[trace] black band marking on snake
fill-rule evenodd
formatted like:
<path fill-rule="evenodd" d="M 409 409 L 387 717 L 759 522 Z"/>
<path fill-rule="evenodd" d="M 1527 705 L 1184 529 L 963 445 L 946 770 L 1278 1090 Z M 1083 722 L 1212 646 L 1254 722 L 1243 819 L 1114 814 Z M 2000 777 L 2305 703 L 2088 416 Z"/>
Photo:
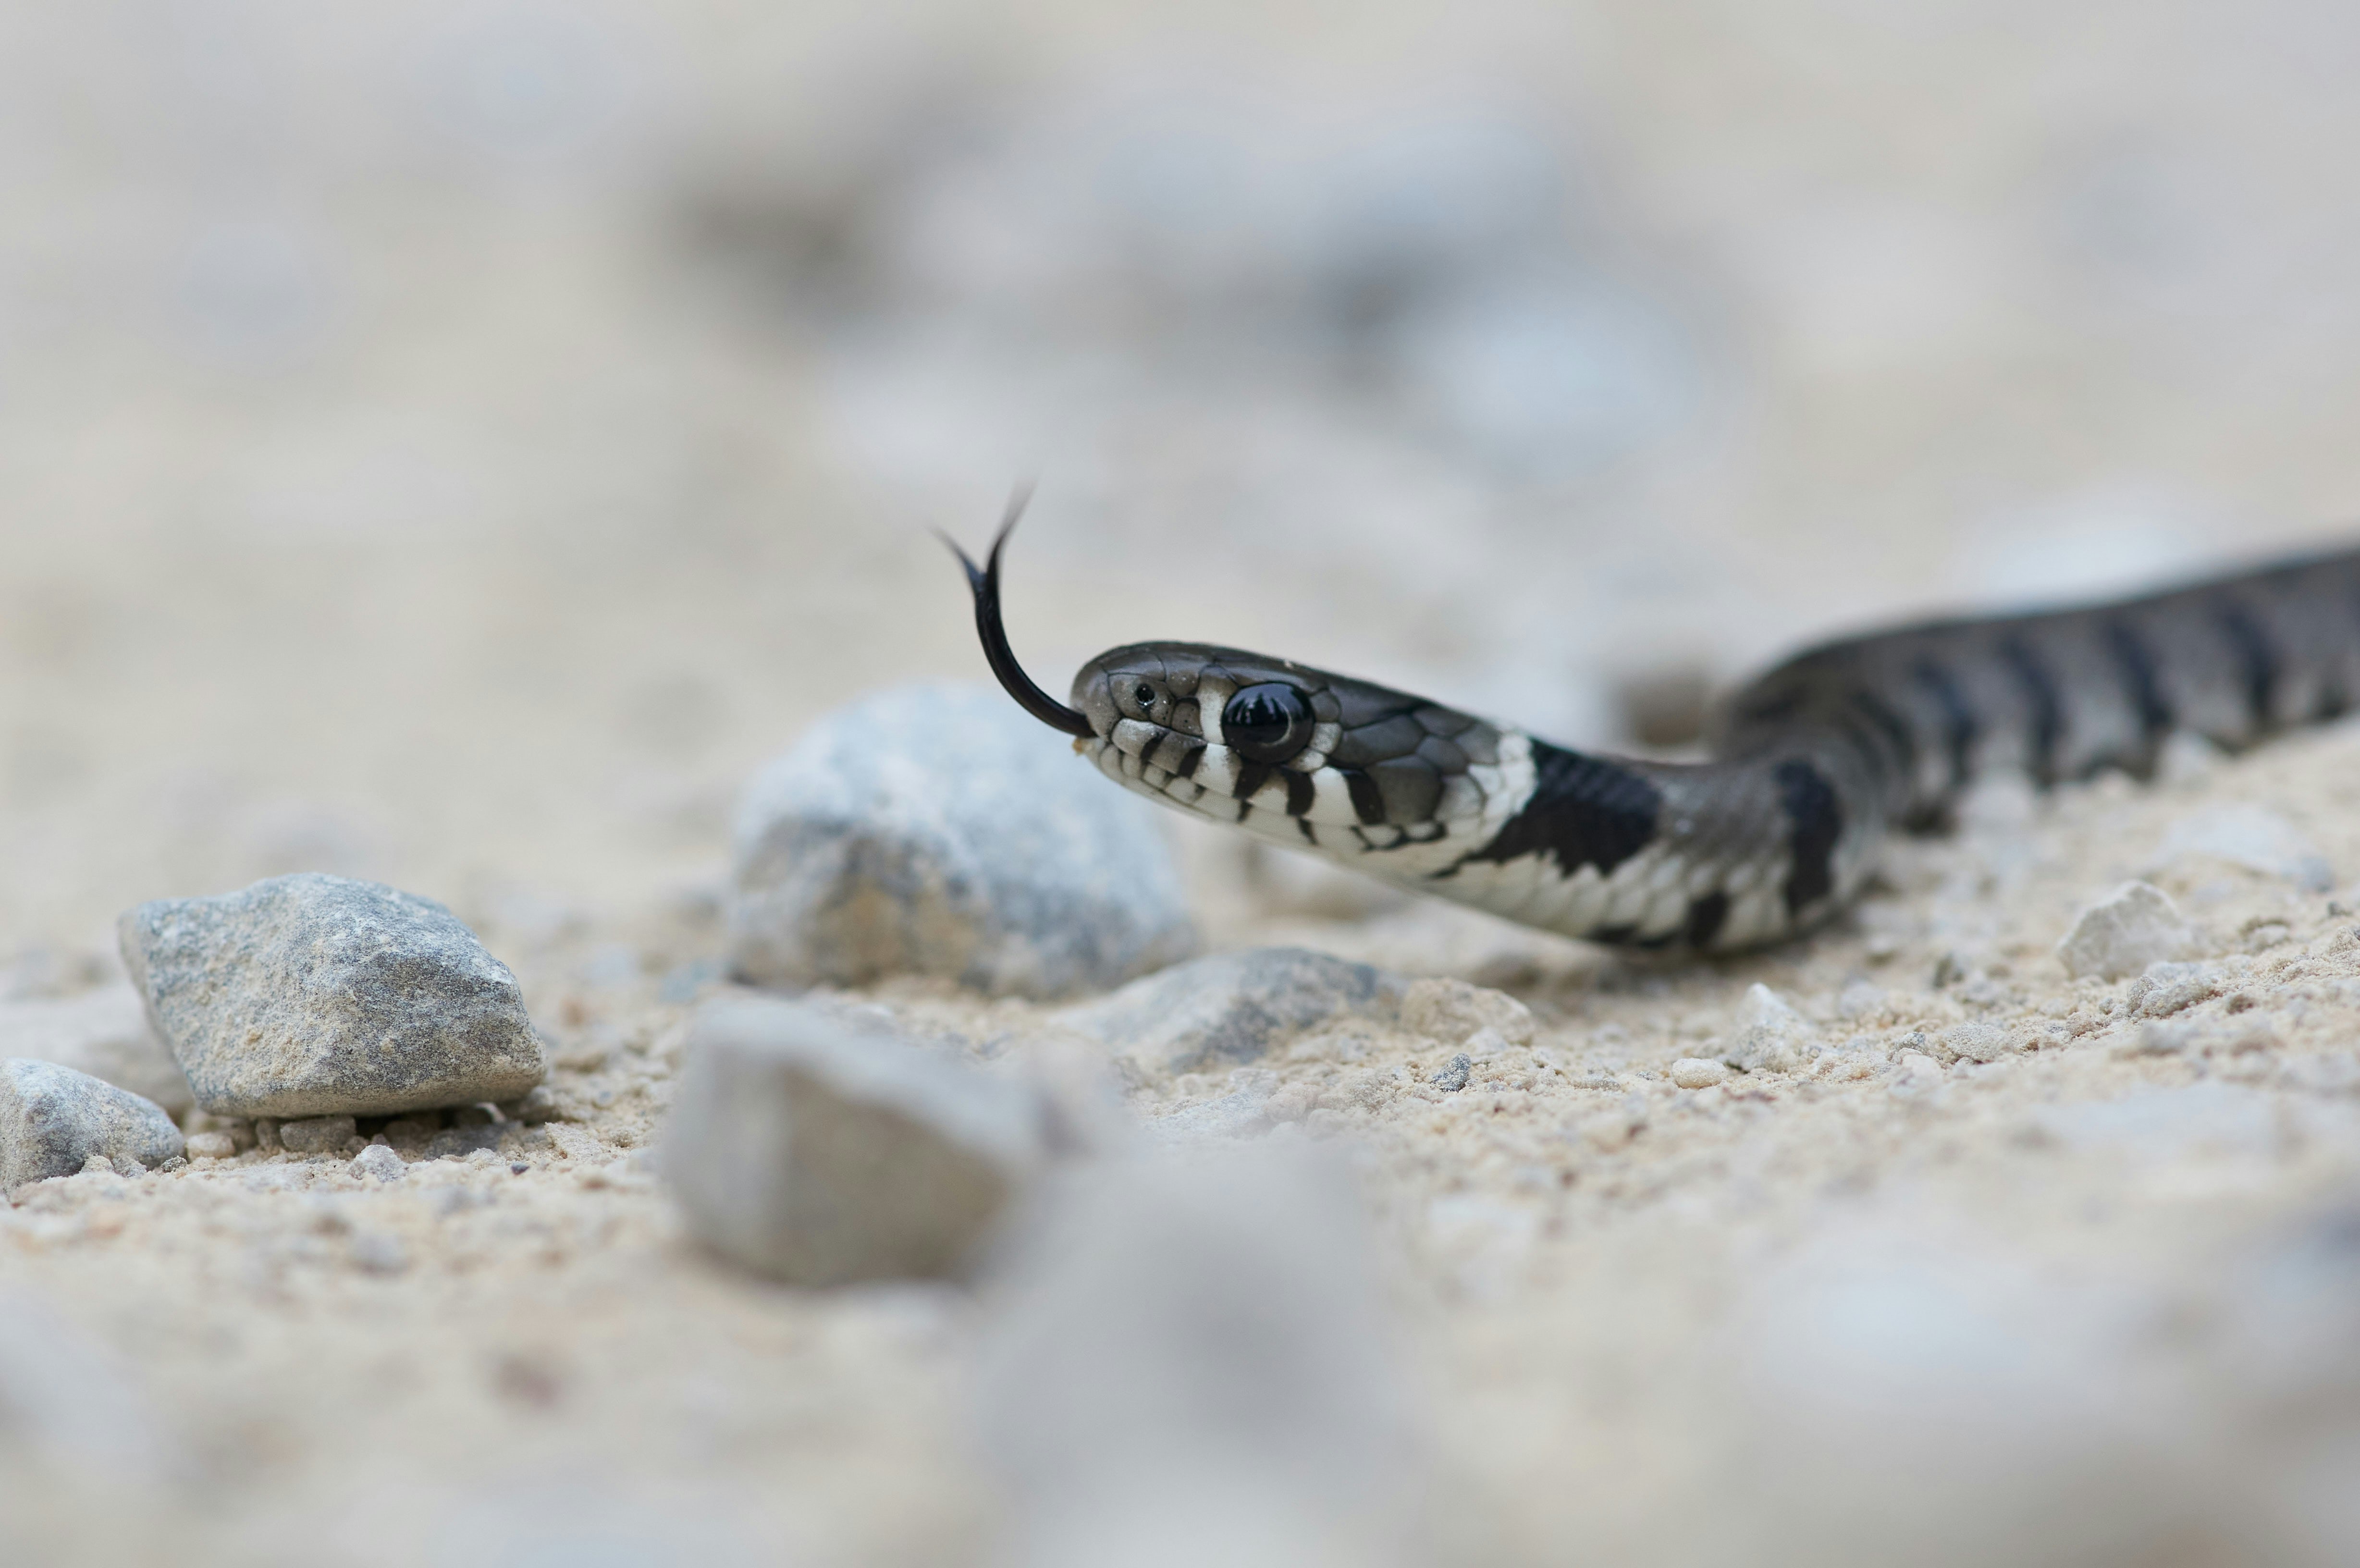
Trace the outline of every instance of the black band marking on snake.
<path fill-rule="evenodd" d="M 2148 777 L 2171 735 L 2183 730 L 2226 747 L 2246 746 L 2302 715 L 2334 717 L 2360 688 L 2360 549 L 2346 549 L 2112 604 L 2036 614 L 1935 620 L 1828 642 L 1773 668 L 1730 701 L 1709 762 L 1680 764 L 1590 755 L 1393 690 L 1262 654 L 1176 641 L 1109 649 L 1076 672 L 1067 707 L 1033 684 L 1016 661 L 1000 616 L 1001 557 L 1024 498 L 1019 493 L 981 569 L 964 557 L 987 660 L 1010 694 L 1118 783 L 1163 802 L 1401 885 L 1569 935 L 1642 947 L 1731 951 L 1795 935 L 1843 906 L 1872 875 L 1886 831 L 1939 824 L 1982 774 L 2014 768 L 2042 788 L 2111 766 Z"/>

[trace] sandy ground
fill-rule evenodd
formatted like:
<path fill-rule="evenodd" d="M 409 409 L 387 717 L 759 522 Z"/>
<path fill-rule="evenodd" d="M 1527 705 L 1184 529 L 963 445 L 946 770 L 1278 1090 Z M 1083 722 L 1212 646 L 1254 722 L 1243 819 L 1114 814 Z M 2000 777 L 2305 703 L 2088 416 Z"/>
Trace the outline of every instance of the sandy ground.
<path fill-rule="evenodd" d="M 765 23 L 726 5 L 473 17 L 424 6 L 311 25 L 279 7 L 191 6 L 167 47 L 126 13 L 16 17 L 6 50 L 6 314 L 0 317 L 0 954 L 15 994 L 65 994 L 107 979 L 117 910 L 300 868 L 377 877 L 450 902 L 519 974 L 576 1120 L 378 1192 L 321 1164 L 258 1157 L 130 1183 L 84 1177 L 0 1214 L 0 1358 L 32 1420 L 0 1425 L 9 1548 L 21 1561 L 945 1563 L 987 1551 L 1004 1509 L 969 1417 L 980 1305 L 948 1287 L 805 1294 L 745 1279 L 686 1247 L 646 1169 L 691 1007 L 715 989 L 730 803 L 751 769 L 836 702 L 901 679 L 978 673 L 959 583 L 927 528 L 978 534 L 1015 474 L 1044 475 L 1010 600 L 1017 642 L 1044 673 L 1142 635 L 1227 639 L 1410 684 L 1586 740 L 1614 735 L 1631 675 L 1718 675 L 1833 626 L 1923 606 L 2136 578 L 2331 532 L 2360 491 L 2347 426 L 2360 310 L 2350 298 L 2344 22 L 2292 4 L 2246 26 L 2130 6 L 1928 8 L 1889 28 L 1807 6 L 1420 14 L 1211 20 L 1196 35 L 1042 6 L 884 36 L 847 16 Z M 1210 947 L 1282 941 L 1510 990 L 1540 1016 L 1540 1038 L 1441 1094 L 1436 1043 L 1386 1031 L 1315 1037 L 1270 1063 L 1306 1138 L 1357 1150 L 1422 1452 L 1408 1555 L 1438 1562 L 2000 1561 L 2044 1550 L 2120 1563 L 2349 1560 L 2360 1530 L 2333 1481 L 2355 1448 L 2350 1223 L 2360 1175 L 2350 1056 L 2360 1029 L 2360 734 L 2345 726 L 2129 786 L 1983 798 L 1954 837 L 1896 844 L 1885 884 L 1835 930 L 1754 959 L 1657 967 L 1305 876 L 1174 824 Z M 1437 123 L 1442 188 L 1487 187 L 1501 122 L 1580 176 L 1535 266 L 1586 278 L 1546 321 L 1612 321 L 1557 424 L 1500 421 L 1494 384 L 1434 408 L 1384 387 L 1468 362 L 1457 306 L 1339 350 L 1313 306 L 1319 245 L 1282 223 L 1396 125 Z M 2071 982 L 2050 952 L 2082 902 L 2147 875 L 2201 922 L 2218 994 L 2168 1019 L 2129 1018 L 2128 985 Z M 1252 147 L 1262 223 L 1193 249 L 1185 181 L 1109 187 L 1096 148 L 1207 145 L 1208 124 Z M 1726 1043 L 1757 981 L 1808 1017 L 1828 1067 L 1680 1091 L 1668 1066 Z M 2333 869 L 2329 890 L 2162 847 L 2179 822 L 2245 802 L 2282 815 Z M 992 1055 L 1046 1031 L 1043 1010 L 905 981 L 869 997 Z M 2029 1049 L 1956 1066 L 1939 1032 L 1974 1018 Z M 1146 1116 L 1231 1092 L 1186 1079 L 1138 1093 Z"/>

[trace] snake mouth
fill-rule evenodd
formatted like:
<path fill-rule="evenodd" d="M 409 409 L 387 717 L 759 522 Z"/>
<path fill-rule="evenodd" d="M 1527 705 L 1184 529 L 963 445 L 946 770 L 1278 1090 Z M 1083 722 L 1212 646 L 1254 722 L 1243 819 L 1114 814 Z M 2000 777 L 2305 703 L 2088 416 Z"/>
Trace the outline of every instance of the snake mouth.
<path fill-rule="evenodd" d="M 1054 700 L 1028 676 L 1015 657 L 1002 621 L 1000 589 L 1002 551 L 1029 500 L 1032 486 L 1021 484 L 1012 493 L 983 568 L 979 568 L 947 535 L 941 536 L 965 569 L 973 598 L 978 632 L 990 669 L 1001 686 L 1025 711 L 1049 726 L 1077 737 L 1089 738 L 1096 734 L 1088 716 Z"/>

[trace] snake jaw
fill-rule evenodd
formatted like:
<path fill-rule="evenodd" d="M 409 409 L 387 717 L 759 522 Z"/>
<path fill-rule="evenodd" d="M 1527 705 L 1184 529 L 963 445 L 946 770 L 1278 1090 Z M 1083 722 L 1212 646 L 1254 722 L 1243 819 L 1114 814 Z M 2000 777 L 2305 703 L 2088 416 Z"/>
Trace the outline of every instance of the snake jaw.
<path fill-rule="evenodd" d="M 979 568 L 946 534 L 943 539 L 964 566 L 973 598 L 978 632 L 990 669 L 1005 691 L 1030 714 L 1054 728 L 1076 736 L 1077 750 L 1096 735 L 1088 716 L 1058 702 L 1031 680 L 1017 660 L 1004 627 L 999 599 L 1002 550 L 1030 499 L 1030 485 L 1020 485 L 1012 494 L 983 568 Z"/>

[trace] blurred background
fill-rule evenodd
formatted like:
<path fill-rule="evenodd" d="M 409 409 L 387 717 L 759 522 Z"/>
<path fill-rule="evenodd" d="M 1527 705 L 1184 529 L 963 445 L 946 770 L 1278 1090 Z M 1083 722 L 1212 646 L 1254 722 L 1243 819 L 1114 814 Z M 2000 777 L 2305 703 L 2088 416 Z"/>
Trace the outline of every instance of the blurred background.
<path fill-rule="evenodd" d="M 960 576 L 931 530 L 980 545 L 1015 480 L 1040 481 L 1009 566 L 1011 634 L 1046 686 L 1104 646 L 1160 636 L 1228 641 L 1399 684 L 1576 742 L 1678 744 L 1707 692 L 1799 642 L 1894 616 L 2123 589 L 2228 559 L 2346 537 L 2360 514 L 2360 10 L 2319 0 L 1586 0 L 1568 5 L 938 3 L 88 0 L 0 12 L 0 996 L 72 991 L 100 977 L 118 909 L 304 868 L 377 878 L 450 901 L 510 960 L 594 934 L 629 974 L 709 956 L 739 786 L 824 710 L 894 681 L 983 676 Z M 2163 1461 L 2090 1504 L 2118 1452 L 2202 1426 L 2190 1476 L 2245 1440 L 2189 1416 L 2262 1398 L 2348 1412 L 2354 1219 L 2206 1232 L 2164 1209 L 2119 1229 L 2225 1296 L 2221 1387 L 2120 1370 L 2188 1326 L 2096 1288 L 2061 1296 L 2011 1283 L 2025 1236 L 2079 1270 L 2113 1217 L 2086 1193 L 2157 1191 L 2143 1172 L 2070 1185 L 1993 1131 L 1975 1158 L 1905 1132 L 1984 1231 L 1954 1237 L 1898 1202 L 1765 1279 L 1742 1225 L 1775 1162 L 1754 1143 L 1690 1162 L 1693 1187 L 1573 1247 L 1525 1319 L 1432 1315 L 1421 1354 L 1448 1370 L 1437 1481 L 1470 1540 L 1531 1526 L 1535 1563 L 1622 1519 L 1788 1518 L 1794 1541 L 1739 1540 L 1727 1562 L 1829 1561 L 1824 1526 L 1869 1498 L 1964 1563 L 2033 1559 L 2056 1519 L 2122 1519 L 2200 1489 Z M 772 1431 L 822 1410 L 777 1474 L 890 1519 L 982 1516 L 939 1454 L 844 1437 L 912 1403 L 862 1371 L 827 1388 L 776 1345 L 934 1342 L 925 1313 L 713 1286 L 650 1243 L 585 1286 L 552 1270 L 516 1338 L 660 1284 L 689 1307 L 594 1365 L 684 1416 L 560 1419 L 592 1444 L 716 1431 L 677 1471 L 770 1464 Z M 319 1391 L 301 1443 L 256 1416 L 253 1445 L 377 1444 L 355 1350 L 344 1380 L 221 1374 L 258 1400 Z M 2353 1536 L 2349 1428 L 2297 1482 Z M 1696 972 L 1677 1026 L 1704 1040 L 1736 999 L 1724 972 Z M 488 1562 L 526 1562 L 547 1520 L 509 1538 L 455 1514 Z M 2023 1530 L 1988 1498 L 2030 1475 L 2055 1485 Z M 1681 1326 L 1717 1314 L 1744 1287 L 1726 1360 Z M 1751 1469 L 1693 1439 L 1755 1420 Z M 195 1337 L 158 1340 L 175 1377 L 221 1355 Z M 1469 1234 L 1537 1220 L 1468 1198 Z M 2286 1329 L 2271 1290 L 2336 1305 Z M 1646 980 L 1612 1006 L 1673 1016 Z M 1859 1561 L 1908 1557 L 1866 1524 Z M 421 1425 L 408 1453 L 469 1453 Z M 1779 1199 L 1819 1201 L 1812 1166 Z"/>
<path fill-rule="evenodd" d="M 2224 555 L 2333 536 L 2360 506 L 2360 207 L 2359 16 L 2322 0 L 2220 5 L 1951 0 L 1193 6 L 1183 16 L 1030 0 L 976 5 L 129 3 L 9 8 L 0 50 L 0 920 L 16 942 L 83 935 L 126 903 L 303 866 L 382 876 L 471 904 L 546 895 L 610 906 L 708 874 L 738 780 L 826 704 L 912 675 L 978 673 L 957 577 L 929 529 L 979 541 L 1018 476 L 1042 481 L 1011 568 L 1013 635 L 1049 686 L 1098 647 L 1158 635 L 1228 640 L 1405 684 L 1580 742 L 1680 729 L 1696 693 L 1803 637 L 1905 611 L 2117 586 Z"/>

